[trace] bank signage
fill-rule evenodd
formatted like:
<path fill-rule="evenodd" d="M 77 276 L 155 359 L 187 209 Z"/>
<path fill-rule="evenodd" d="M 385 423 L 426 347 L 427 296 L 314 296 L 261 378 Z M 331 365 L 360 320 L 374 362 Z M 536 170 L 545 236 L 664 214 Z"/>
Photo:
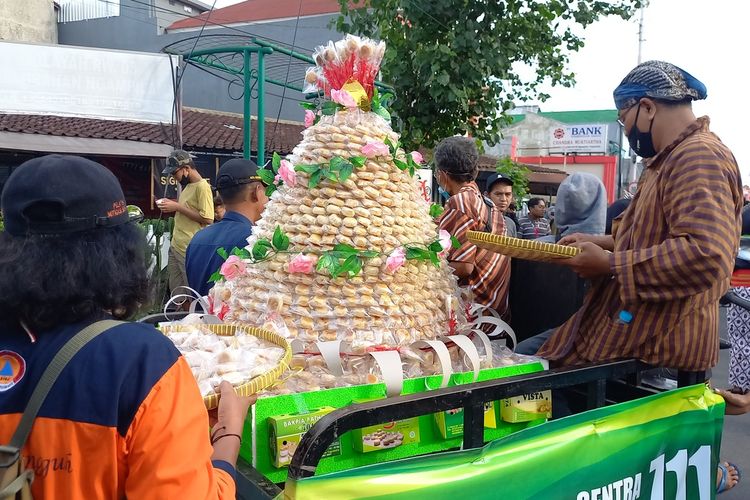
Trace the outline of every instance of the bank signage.
<path fill-rule="evenodd" d="M 607 151 L 607 140 L 608 126 L 605 124 L 598 124 L 583 124 L 554 126 L 550 128 L 549 139 L 549 147 L 550 153 L 592 153 L 605 154 Z"/>

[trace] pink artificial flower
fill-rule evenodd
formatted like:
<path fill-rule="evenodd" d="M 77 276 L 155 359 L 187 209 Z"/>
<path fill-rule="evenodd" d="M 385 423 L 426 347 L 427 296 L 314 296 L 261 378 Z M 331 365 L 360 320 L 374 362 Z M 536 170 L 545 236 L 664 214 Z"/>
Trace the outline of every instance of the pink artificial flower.
<path fill-rule="evenodd" d="M 296 184 L 296 173 L 292 164 L 287 160 L 281 160 L 279 169 L 277 175 L 282 179 L 284 183 L 290 187 L 294 187 Z"/>
<path fill-rule="evenodd" d="M 406 256 L 404 247 L 399 247 L 394 250 L 388 257 L 386 261 L 386 270 L 390 273 L 394 273 L 398 269 L 404 265 L 406 261 Z"/>
<path fill-rule="evenodd" d="M 379 156 L 385 156 L 390 154 L 390 150 L 388 146 L 384 143 L 380 141 L 375 141 L 373 142 L 368 142 L 361 150 L 362 154 L 369 158 L 373 158 Z"/>
<path fill-rule="evenodd" d="M 314 124 L 316 116 L 315 115 L 312 110 L 306 110 L 305 113 L 304 119 L 304 123 L 306 128 L 311 126 Z"/>
<path fill-rule="evenodd" d="M 332 89 L 330 92 L 332 101 L 350 109 L 357 108 L 358 106 L 356 102 L 352 96 L 347 91 L 343 90 L 338 90 Z"/>
<path fill-rule="evenodd" d="M 288 273 L 301 273 L 308 274 L 312 272 L 314 268 L 314 262 L 312 258 L 300 253 L 291 260 L 288 265 Z"/>
<path fill-rule="evenodd" d="M 236 278 L 245 273 L 246 269 L 246 264 L 238 256 L 234 255 L 230 255 L 222 265 L 220 269 L 220 273 L 224 278 L 228 280 L 232 280 Z"/>
<path fill-rule="evenodd" d="M 449 232 L 441 229 L 439 232 L 439 242 L 443 250 L 441 254 L 448 251 L 452 247 L 452 243 L 451 236 Z"/>
<path fill-rule="evenodd" d="M 418 164 L 422 164 L 424 160 L 422 154 L 417 151 L 411 151 L 411 156 L 414 162 Z"/>

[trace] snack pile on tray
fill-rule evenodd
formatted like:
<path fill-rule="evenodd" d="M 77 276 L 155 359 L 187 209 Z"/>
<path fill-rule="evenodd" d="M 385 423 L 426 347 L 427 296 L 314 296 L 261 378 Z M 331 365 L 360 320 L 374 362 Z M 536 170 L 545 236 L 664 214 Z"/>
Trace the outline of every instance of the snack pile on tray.
<path fill-rule="evenodd" d="M 225 380 L 235 386 L 239 386 L 267 373 L 278 367 L 284 355 L 284 349 L 256 336 L 239 332 L 234 335 L 217 335 L 208 325 L 192 325 L 180 331 L 167 331 L 166 335 L 174 343 L 189 365 L 198 383 L 203 398 L 215 393 L 221 381 Z"/>
<path fill-rule="evenodd" d="M 307 81 L 333 101 L 325 101 L 314 122 L 303 133 L 303 140 L 283 162 L 275 180 L 279 183 L 245 248 L 255 256 L 259 241 L 288 244 L 282 251 L 267 251 L 261 259 L 248 259 L 244 273 L 215 286 L 215 301 L 228 304 L 227 322 L 235 321 L 273 330 L 290 340 L 297 339 L 305 344 L 304 351 L 313 351 L 317 341 L 342 340 L 342 353 L 363 354 L 370 350 L 402 347 L 424 339 L 433 339 L 447 334 L 452 298 L 458 296 L 457 282 L 447 262 L 429 206 L 419 194 L 414 157 L 421 161 L 419 153 L 406 153 L 398 145 L 399 136 L 391 128 L 372 86 L 384 49 L 383 44 L 350 36 L 340 42 L 319 48 L 314 57 L 320 66 L 309 71 Z M 346 271 L 335 277 L 328 266 L 333 258 Z M 330 105 L 339 107 L 329 115 Z"/>

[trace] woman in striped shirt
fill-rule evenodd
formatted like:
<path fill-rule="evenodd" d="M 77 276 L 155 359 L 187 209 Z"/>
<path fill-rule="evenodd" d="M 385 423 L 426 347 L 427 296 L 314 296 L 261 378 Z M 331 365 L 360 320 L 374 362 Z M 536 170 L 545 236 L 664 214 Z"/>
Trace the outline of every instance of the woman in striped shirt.
<path fill-rule="evenodd" d="M 499 254 L 478 248 L 467 240 L 467 232 L 471 230 L 490 232 L 505 235 L 505 225 L 503 213 L 490 201 L 484 198 L 475 182 L 478 172 L 478 154 L 473 141 L 465 137 L 449 137 L 440 142 L 435 149 L 436 176 L 439 186 L 450 194 L 445 210 L 439 221 L 439 228 L 447 231 L 460 242 L 461 246 L 456 249 L 450 249 L 447 258 L 459 280 L 460 285 L 469 287 L 474 296 L 474 302 L 495 310 L 502 316 L 506 314 L 508 309 L 508 293 L 510 270 L 509 259 Z"/>

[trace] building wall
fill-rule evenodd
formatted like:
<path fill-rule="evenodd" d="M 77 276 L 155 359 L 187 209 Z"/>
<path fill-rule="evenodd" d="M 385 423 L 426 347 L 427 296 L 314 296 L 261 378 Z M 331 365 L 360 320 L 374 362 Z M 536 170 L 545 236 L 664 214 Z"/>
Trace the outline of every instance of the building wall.
<path fill-rule="evenodd" d="M 163 34 L 166 28 L 175 22 L 183 19 L 187 16 L 195 16 L 206 11 L 198 8 L 193 4 L 186 3 L 179 0 L 152 0 L 154 3 L 153 15 L 156 17 L 158 34 Z"/>
<path fill-rule="evenodd" d="M 0 40 L 42 43 L 57 43 L 58 39 L 56 13 L 53 0 L 1 0 L 0 5 Z"/>
<path fill-rule="evenodd" d="M 167 8 L 175 12 L 180 12 L 181 7 L 169 5 L 169 0 L 156 0 L 158 9 L 141 5 L 149 0 L 120 0 L 120 16 L 59 24 L 59 40 L 61 44 L 150 52 L 160 52 L 166 46 L 175 42 L 197 36 L 201 28 L 183 32 L 158 34 L 157 24 L 162 22 L 154 15 L 157 10 Z M 182 85 L 182 103 L 187 106 L 237 113 L 243 113 L 242 88 L 236 84 L 240 81 L 226 74 L 218 74 L 235 83 L 230 86 L 230 82 L 191 66 L 186 70 Z M 260 36 L 271 42 L 292 43 L 296 24 L 294 18 L 276 22 L 220 28 L 213 27 L 209 24 L 204 31 L 204 35 L 229 35 L 244 37 Z M 275 120 L 277 116 L 285 120 L 303 121 L 304 112 L 298 103 L 304 98 L 300 92 L 274 85 L 266 84 L 265 115 L 267 119 Z M 328 24 L 335 15 L 300 18 L 295 44 L 296 51 L 310 56 L 314 47 L 340 37 Z M 274 71 L 281 79 L 285 78 L 285 64 L 276 64 L 275 68 L 268 64 L 267 71 Z M 236 44 L 242 40 L 228 38 L 227 43 Z M 252 114 L 257 114 L 257 109 L 253 101 Z M 178 19 L 188 16 L 174 14 Z"/>

